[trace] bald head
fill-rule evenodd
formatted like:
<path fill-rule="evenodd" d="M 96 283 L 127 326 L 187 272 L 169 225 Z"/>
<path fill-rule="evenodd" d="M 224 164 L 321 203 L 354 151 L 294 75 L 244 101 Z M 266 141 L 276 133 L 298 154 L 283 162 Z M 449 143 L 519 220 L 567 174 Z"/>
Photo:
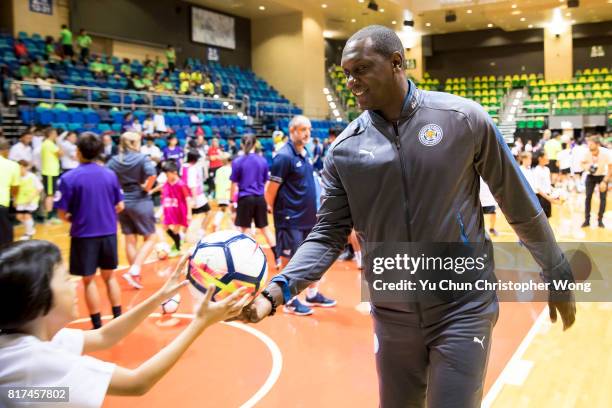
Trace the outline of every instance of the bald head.
<path fill-rule="evenodd" d="M 386 27 L 379 25 L 371 25 L 361 29 L 352 35 L 347 42 L 345 47 L 343 53 L 349 48 L 350 43 L 369 39 L 371 50 L 377 53 L 384 57 L 390 57 L 396 52 L 400 54 L 403 60 L 404 52 L 404 48 L 400 39 L 394 31 Z"/>

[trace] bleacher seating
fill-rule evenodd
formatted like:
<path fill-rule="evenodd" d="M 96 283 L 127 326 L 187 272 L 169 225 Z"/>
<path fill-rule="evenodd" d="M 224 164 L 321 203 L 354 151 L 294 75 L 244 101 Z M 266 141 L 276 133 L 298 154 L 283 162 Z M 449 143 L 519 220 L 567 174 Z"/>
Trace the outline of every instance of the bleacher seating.
<path fill-rule="evenodd" d="M 242 100 L 243 96 L 248 95 L 250 104 L 250 114 L 255 115 L 258 104 L 262 112 L 289 115 L 298 113 L 298 109 L 261 78 L 257 77 L 252 71 L 233 66 L 226 67 L 216 63 L 203 64 L 200 59 L 188 58 L 187 65 L 194 71 L 198 71 L 208 75 L 213 83 L 218 83 L 222 86 L 214 91 L 221 96 L 229 96 L 232 92 L 236 99 Z M 104 97 L 111 103 L 120 103 L 120 97 L 111 90 L 124 90 L 128 88 L 128 78 L 120 69 L 122 61 L 114 56 L 100 55 L 103 63 L 112 65 L 113 75 L 97 77 L 89 67 L 80 62 L 74 63 L 68 60 L 51 62 L 46 67 L 50 76 L 54 77 L 61 84 L 102 88 L 107 89 L 106 94 L 102 91 L 94 92 L 91 96 L 92 101 L 101 101 Z M 13 47 L 15 39 L 8 34 L 0 34 L 0 64 L 6 64 L 12 74 L 16 76 L 21 65 L 14 53 Z M 28 47 L 28 59 L 37 59 L 42 60 L 47 58 L 44 41 L 39 34 L 34 34 L 30 37 L 22 31 L 18 36 Z M 31 98 L 49 98 L 49 92 L 41 90 L 35 86 L 29 86 L 22 90 L 25 96 Z M 83 98 L 82 94 L 72 88 L 65 88 L 56 98 L 67 100 L 78 100 Z M 179 89 L 179 69 L 169 73 L 162 73 L 163 77 L 168 77 L 175 91 Z M 161 95 L 154 100 L 155 106 L 173 106 L 171 98 Z M 130 64 L 131 73 L 142 74 L 143 64 L 138 60 L 132 60 Z M 145 102 L 137 97 L 130 97 L 123 102 L 137 104 Z M 266 103 L 273 104 L 273 108 L 266 106 Z M 278 109 L 278 104 L 285 105 Z M 210 107 L 204 106 L 205 110 Z"/>

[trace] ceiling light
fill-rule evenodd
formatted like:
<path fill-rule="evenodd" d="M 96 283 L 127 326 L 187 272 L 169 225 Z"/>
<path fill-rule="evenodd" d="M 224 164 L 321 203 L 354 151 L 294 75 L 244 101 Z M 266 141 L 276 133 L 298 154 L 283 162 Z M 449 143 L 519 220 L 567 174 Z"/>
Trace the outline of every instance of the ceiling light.
<path fill-rule="evenodd" d="M 233 105 L 228 105 L 228 109 L 231 110 L 233 110 L 234 106 L 233 108 Z"/>
<path fill-rule="evenodd" d="M 321 7 L 323 8 L 327 8 L 328 7 L 327 4 L 322 4 Z"/>
<path fill-rule="evenodd" d="M 227 107 L 229 104 L 229 102 L 225 101 L 222 103 L 224 104 L 222 105 Z"/>
<path fill-rule="evenodd" d="M 328 93 L 329 95 L 329 89 L 327 88 L 323 88 L 323 93 L 327 95 Z"/>
<path fill-rule="evenodd" d="M 529 28 L 533 28 L 533 24 L 529 24 L 528 27 Z"/>
<path fill-rule="evenodd" d="M 358 0 L 359 3 L 364 3 L 365 0 Z"/>
<path fill-rule="evenodd" d="M 379 12 L 380 11 L 382 13 L 384 13 L 385 9 L 384 8 L 380 8 Z"/>
<path fill-rule="evenodd" d="M 491 24 L 490 22 L 487 26 L 488 28 L 492 28 L 493 26 L 492 22 Z"/>
<path fill-rule="evenodd" d="M 351 23 L 355 23 L 356 21 L 357 20 L 353 18 L 352 20 L 351 18 Z"/>
<path fill-rule="evenodd" d="M 259 10 L 264 11 L 266 9 L 265 6 L 261 5 L 263 6 L 259 6 Z"/>
<path fill-rule="evenodd" d="M 565 16 L 570 17 L 571 16 L 571 12 L 567 12 L 565 15 Z"/>
<path fill-rule="evenodd" d="M 336 108 L 335 110 L 334 108 L 333 113 L 336 117 L 340 116 L 340 114 L 338 110 Z"/>
<path fill-rule="evenodd" d="M 394 25 L 397 23 L 396 20 L 393 20 L 392 23 Z"/>
<path fill-rule="evenodd" d="M 523 17 L 519 20 L 522 22 L 526 21 L 526 19 L 527 18 Z"/>
<path fill-rule="evenodd" d="M 335 109 L 336 109 L 337 106 L 336 105 L 334 102 L 330 102 L 329 104 L 330 108 Z"/>
<path fill-rule="evenodd" d="M 512 9 L 516 9 L 517 7 L 516 3 L 515 5 L 514 3 L 511 7 Z"/>
<path fill-rule="evenodd" d="M 513 15 L 517 15 L 521 14 L 521 11 L 519 10 L 514 10 L 516 11 L 512 11 L 511 14 Z"/>
<path fill-rule="evenodd" d="M 471 8 L 470 10 L 469 8 L 467 11 L 467 14 L 471 14 L 472 12 Z"/>
<path fill-rule="evenodd" d="M 328 102 L 332 102 L 333 101 L 333 97 L 331 95 L 327 95 L 326 98 Z"/>
<path fill-rule="evenodd" d="M 336 119 L 337 122 L 342 122 L 342 118 L 338 117 Z"/>
<path fill-rule="evenodd" d="M 571 21 L 572 24 L 576 24 L 576 20 L 574 19 L 572 20 Z"/>
<path fill-rule="evenodd" d="M 431 25 L 431 23 L 427 22 L 425 25 L 428 27 L 432 26 Z"/>

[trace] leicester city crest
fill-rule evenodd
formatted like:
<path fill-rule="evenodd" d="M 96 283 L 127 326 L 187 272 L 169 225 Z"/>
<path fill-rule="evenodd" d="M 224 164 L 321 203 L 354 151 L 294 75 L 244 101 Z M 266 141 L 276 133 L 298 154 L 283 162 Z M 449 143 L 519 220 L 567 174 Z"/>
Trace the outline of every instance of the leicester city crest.
<path fill-rule="evenodd" d="M 434 146 L 438 144 L 442 140 L 443 136 L 443 132 L 440 126 L 435 124 L 427 124 L 420 130 L 418 135 L 420 143 L 426 146 Z"/>

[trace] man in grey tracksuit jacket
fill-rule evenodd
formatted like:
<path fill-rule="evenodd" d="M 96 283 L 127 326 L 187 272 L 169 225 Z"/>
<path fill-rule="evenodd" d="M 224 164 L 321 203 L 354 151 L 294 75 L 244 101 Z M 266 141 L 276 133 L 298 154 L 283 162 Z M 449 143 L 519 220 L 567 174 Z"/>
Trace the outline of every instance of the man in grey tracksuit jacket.
<path fill-rule="evenodd" d="M 506 144 L 488 114 L 477 103 L 449 94 L 420 90 L 410 81 L 397 121 L 388 121 L 378 111 L 367 110 L 349 125 L 333 144 L 325 158 L 323 180 L 323 198 L 316 225 L 282 273 L 274 278 L 268 288 L 270 293 L 281 292 L 283 303 L 318 280 L 336 259 L 352 228 L 365 243 L 480 243 L 488 241 L 479 200 L 479 176 L 486 181 L 510 224 L 542 268 L 544 279 L 571 279 L 571 272 L 535 195 L 524 178 Z M 375 326 L 380 402 L 382 407 L 421 407 L 426 400 L 430 407 L 477 407 L 480 403 L 492 329 L 497 319 L 498 305 L 494 292 L 473 292 L 447 302 L 395 302 L 373 301 L 372 310 Z M 489 278 L 493 275 L 493 263 L 489 262 L 480 277 Z M 262 316 L 258 315 L 244 320 L 258 321 Z M 372 272 L 366 269 L 366 281 L 370 280 Z"/>

